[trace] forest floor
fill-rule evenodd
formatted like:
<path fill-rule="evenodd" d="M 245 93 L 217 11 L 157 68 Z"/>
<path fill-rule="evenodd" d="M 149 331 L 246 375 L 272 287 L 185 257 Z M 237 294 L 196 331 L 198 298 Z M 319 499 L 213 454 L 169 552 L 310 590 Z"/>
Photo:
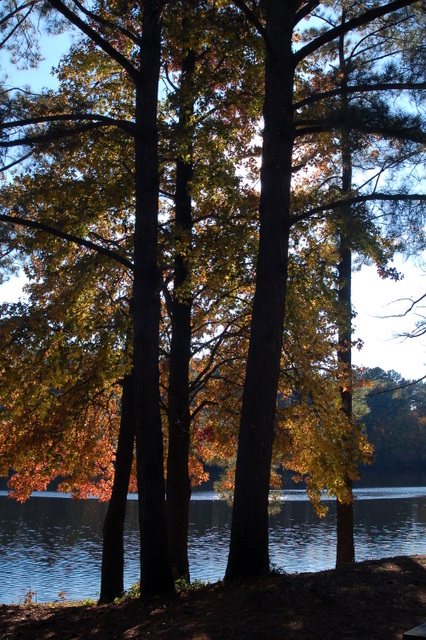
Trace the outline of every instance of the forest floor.
<path fill-rule="evenodd" d="M 243 581 L 227 585 L 219 583 L 181 593 L 169 599 L 156 599 L 148 602 L 127 599 L 118 604 L 95 606 L 80 604 L 60 604 L 0 605 L 0 640 L 111 640 L 115 639 L 166 640 L 271 640 L 275 639 L 286 640 L 401 640 L 404 632 L 426 621 L 426 556 L 398 557 L 358 563 L 340 570 L 332 570 L 315 573 L 272 575 L 256 581 Z"/>

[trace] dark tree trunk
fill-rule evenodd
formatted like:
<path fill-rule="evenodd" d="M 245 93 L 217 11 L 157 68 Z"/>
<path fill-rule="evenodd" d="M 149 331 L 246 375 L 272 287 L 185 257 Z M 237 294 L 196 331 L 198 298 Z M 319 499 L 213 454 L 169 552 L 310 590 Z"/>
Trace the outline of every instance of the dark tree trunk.
<path fill-rule="evenodd" d="M 103 527 L 103 540 L 100 603 L 108 603 L 121 596 L 124 588 L 123 580 L 124 566 L 124 553 L 123 534 L 129 482 L 133 458 L 134 440 L 134 414 L 133 391 L 133 375 L 124 376 L 122 396 L 120 427 L 117 448 L 113 488 Z"/>
<path fill-rule="evenodd" d="M 340 310 L 338 362 L 346 382 L 340 388 L 342 410 L 350 424 L 352 421 L 352 353 L 351 349 L 352 331 L 351 287 L 352 273 L 352 254 L 349 241 L 351 213 L 351 206 L 342 209 L 341 217 L 338 278 L 338 294 Z M 348 497 L 348 502 L 337 501 L 336 515 L 337 535 L 336 566 L 347 563 L 354 562 L 355 558 L 353 527 L 354 520 L 353 513 L 353 502 L 352 481 L 350 477 L 346 476 L 345 481 Z M 342 170 L 342 196 L 349 194 L 352 187 L 352 155 L 350 134 L 348 130 L 344 129 L 341 134 Z M 339 40 L 339 62 L 342 81 L 342 110 L 346 112 L 348 108 L 347 85 L 347 73 L 344 50 L 344 34 Z M 353 440 L 349 432 L 343 442 L 348 465 L 352 467 L 353 449 Z M 343 11 L 341 22 L 345 23 L 345 11 Z"/>
<path fill-rule="evenodd" d="M 292 152 L 294 138 L 292 106 L 293 82 L 294 73 L 291 49 L 294 13 L 299 3 L 290 1 L 264 0 L 262 5 L 266 22 L 267 40 L 265 66 L 264 124 L 261 181 L 260 214 L 260 238 L 250 339 L 240 425 L 230 548 L 225 579 L 233 579 L 242 576 L 257 576 L 269 571 L 268 532 L 268 501 L 273 438 L 283 330 L 288 262 L 289 210 Z"/>
<path fill-rule="evenodd" d="M 177 158 L 176 168 L 175 218 L 177 246 L 183 243 L 185 250 L 176 254 L 174 268 L 174 290 L 172 304 L 172 328 L 168 400 L 169 444 L 167 466 L 167 498 L 166 507 L 170 556 L 174 578 L 186 577 L 189 581 L 189 568 L 187 548 L 189 517 L 189 508 L 191 491 L 188 465 L 191 421 L 190 408 L 189 371 L 191 355 L 191 323 L 192 301 L 190 292 L 181 288 L 188 284 L 189 274 L 185 255 L 191 246 L 192 220 L 192 208 L 189 188 L 193 173 L 192 161 L 185 158 L 192 158 L 192 134 L 190 130 L 194 99 L 192 89 L 196 58 L 195 52 L 191 51 L 183 57 L 180 92 L 179 132 L 188 139 L 184 154 Z"/>
<path fill-rule="evenodd" d="M 351 324 L 351 249 L 347 246 L 345 238 L 342 234 L 340 246 L 339 281 L 339 299 L 341 306 L 342 318 L 339 330 L 339 345 L 338 358 L 341 368 L 344 372 L 346 383 L 340 389 L 342 410 L 350 423 L 352 419 L 352 385 L 351 362 L 351 339 L 352 335 Z M 336 566 L 346 563 L 354 562 L 355 557 L 353 527 L 354 521 L 353 510 L 352 479 L 347 475 L 345 482 L 349 498 L 348 502 L 337 501 L 336 521 L 337 525 L 337 543 Z M 343 442 L 349 466 L 352 462 L 353 444 L 350 432 Z"/>
<path fill-rule="evenodd" d="M 157 101 L 161 46 L 161 2 L 154 0 L 145 0 L 144 5 L 141 52 L 141 70 L 136 85 L 135 185 L 136 193 L 134 266 L 134 338 L 135 414 L 135 423 L 141 547 L 141 595 L 156 595 L 173 591 L 174 585 L 169 558 L 165 508 L 165 487 L 163 467 L 163 445 L 160 406 L 159 375 L 160 278 L 157 263 L 159 174 L 157 140 Z"/>
<path fill-rule="evenodd" d="M 340 566 L 344 564 L 353 563 L 355 560 L 354 533 L 354 518 L 353 501 L 346 503 L 337 501 L 336 508 L 337 537 L 336 556 L 336 567 Z M 352 481 L 348 477 L 346 480 L 346 487 L 352 494 Z"/>

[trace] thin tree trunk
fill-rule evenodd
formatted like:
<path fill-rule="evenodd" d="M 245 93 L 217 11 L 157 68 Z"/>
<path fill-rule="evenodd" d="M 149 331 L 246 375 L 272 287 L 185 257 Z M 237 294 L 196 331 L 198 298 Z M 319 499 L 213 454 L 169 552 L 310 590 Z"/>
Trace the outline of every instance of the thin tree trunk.
<path fill-rule="evenodd" d="M 134 265 L 134 365 L 135 387 L 135 421 L 141 553 L 141 595 L 157 595 L 173 591 L 174 585 L 169 558 L 165 508 L 165 487 L 163 467 L 163 445 L 160 406 L 159 373 L 160 278 L 157 265 L 159 176 L 157 140 L 157 102 L 161 47 L 161 15 L 162 3 L 155 0 L 146 0 L 144 4 L 141 52 L 141 69 L 136 85 L 136 109 L 135 170 L 136 194 Z"/>
<path fill-rule="evenodd" d="M 345 378 L 345 384 L 340 387 L 342 410 L 350 424 L 352 421 L 352 383 L 351 360 L 351 340 L 352 336 L 351 321 L 351 249 L 347 246 L 345 238 L 342 234 L 340 246 L 339 281 L 339 299 L 341 307 L 342 318 L 339 329 L 339 342 L 338 359 Z M 354 562 L 355 556 L 353 527 L 354 523 L 352 481 L 350 477 L 346 475 L 345 482 L 348 495 L 348 502 L 337 501 L 336 521 L 337 527 L 337 543 L 336 566 L 346 563 Z M 350 432 L 343 442 L 349 465 L 351 463 L 353 453 L 352 438 Z"/>
<path fill-rule="evenodd" d="M 125 375 L 123 383 L 120 427 L 117 448 L 113 488 L 103 527 L 103 540 L 100 603 L 106 603 L 111 602 L 122 594 L 124 587 L 123 577 L 124 571 L 124 549 L 123 534 L 129 482 L 133 458 L 134 442 L 134 413 L 133 390 L 133 375 Z"/>
<path fill-rule="evenodd" d="M 351 349 L 352 331 L 351 287 L 352 273 L 352 254 L 349 240 L 351 213 L 351 206 L 343 208 L 340 232 L 339 262 L 338 273 L 338 294 L 340 311 L 338 362 L 344 377 L 345 383 L 340 387 L 341 403 L 342 410 L 349 424 L 352 424 L 352 353 Z M 353 527 L 354 523 L 353 508 L 353 484 L 350 477 L 346 475 L 345 482 L 348 498 L 345 502 L 337 501 L 336 519 L 337 533 L 336 566 L 346 563 L 354 562 L 355 556 Z M 342 196 L 348 195 L 352 187 L 352 156 L 350 135 L 348 131 L 344 129 L 341 135 L 342 159 Z M 347 84 L 347 73 L 344 50 L 344 34 L 339 40 L 339 61 L 342 80 L 342 107 L 344 111 L 348 109 Z M 343 443 L 348 461 L 351 466 L 353 454 L 353 440 L 349 432 Z M 345 10 L 343 10 L 341 22 L 345 23 Z"/>
<path fill-rule="evenodd" d="M 191 323 L 192 301 L 190 292 L 181 290 L 188 284 L 188 271 L 185 254 L 191 246 L 192 220 L 192 207 L 189 187 L 193 175 L 191 117 L 193 113 L 194 98 L 192 88 L 196 57 L 195 52 L 189 51 L 182 61 L 180 110 L 179 115 L 179 132 L 189 140 L 184 152 L 177 159 L 176 168 L 175 218 L 177 246 L 183 242 L 184 251 L 176 253 L 174 268 L 174 290 L 172 304 L 172 328 L 168 400 L 169 445 L 167 464 L 167 497 L 166 508 L 170 556 L 174 579 L 184 577 L 189 580 L 188 546 L 189 507 L 191 491 L 188 465 L 191 425 L 189 375 L 191 352 Z"/>
<path fill-rule="evenodd" d="M 225 578 L 229 580 L 243 576 L 257 576 L 269 571 L 268 532 L 268 503 L 272 449 L 283 331 L 288 262 L 289 210 L 292 152 L 294 138 L 292 104 L 294 70 L 291 51 L 293 17 L 298 3 L 263 0 L 262 5 L 264 12 L 268 42 L 265 60 L 265 74 L 264 125 L 261 178 L 260 217 L 260 238 L 249 348 L 243 396 L 236 469 L 234 501 L 229 555 Z"/>

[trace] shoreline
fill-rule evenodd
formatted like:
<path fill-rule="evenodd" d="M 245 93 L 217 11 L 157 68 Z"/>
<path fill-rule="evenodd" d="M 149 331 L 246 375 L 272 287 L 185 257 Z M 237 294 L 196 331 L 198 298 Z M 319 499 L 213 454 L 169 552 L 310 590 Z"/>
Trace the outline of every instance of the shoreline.
<path fill-rule="evenodd" d="M 165 640 L 226 640 L 230 638 L 257 640 L 263 639 L 308 640 L 348 638 L 359 640 L 402 640 L 402 633 L 426 621 L 426 555 L 416 555 L 362 561 L 338 570 L 332 569 L 315 573 L 285 574 L 272 574 L 255 581 L 244 580 L 229 584 L 217 583 L 181 592 L 174 597 L 147 601 L 136 599 L 126 599 L 118 603 L 96 606 L 73 602 L 45 603 L 21 605 L 0 605 L 0 637 L 9 640 L 84 640 L 129 638 Z"/>

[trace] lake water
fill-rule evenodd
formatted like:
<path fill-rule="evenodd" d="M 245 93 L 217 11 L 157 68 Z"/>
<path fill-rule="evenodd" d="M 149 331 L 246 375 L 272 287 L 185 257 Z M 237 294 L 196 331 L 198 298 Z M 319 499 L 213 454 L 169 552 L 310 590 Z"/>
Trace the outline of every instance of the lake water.
<path fill-rule="evenodd" d="M 67 600 L 89 597 L 96 598 L 99 592 L 100 580 L 102 526 L 107 506 L 94 500 L 76 501 L 56 493 L 35 494 L 23 505 L 7 498 L 6 492 L 0 492 L 0 603 L 22 602 L 30 589 L 38 602 L 59 600 L 59 592 L 65 592 Z M 415 476 L 391 477 L 386 480 L 372 476 L 356 489 L 355 532 L 357 560 L 426 553 L 425 527 L 426 521 L 426 473 Z M 287 489 L 280 494 L 282 505 L 280 512 L 270 517 L 270 547 L 271 563 L 289 573 L 321 570 L 333 567 L 335 562 L 335 501 L 328 501 L 329 513 L 325 518 L 319 520 L 302 489 Z M 190 512 L 189 556 L 192 579 L 214 582 L 222 579 L 226 566 L 229 539 L 231 508 L 212 492 L 194 492 Z M 139 580 L 137 501 L 129 498 L 125 534 L 125 589 Z"/>

